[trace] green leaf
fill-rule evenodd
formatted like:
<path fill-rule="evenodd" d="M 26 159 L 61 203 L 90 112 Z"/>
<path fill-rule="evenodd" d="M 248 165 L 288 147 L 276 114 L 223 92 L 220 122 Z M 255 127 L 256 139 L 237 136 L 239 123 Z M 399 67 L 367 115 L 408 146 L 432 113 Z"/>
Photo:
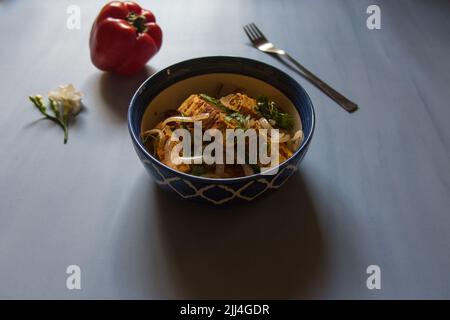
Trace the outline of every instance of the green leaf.
<path fill-rule="evenodd" d="M 242 129 L 246 129 L 248 128 L 249 118 L 242 114 L 237 112 L 234 112 L 228 115 L 227 115 L 225 119 L 230 122 L 236 122 L 238 127 Z"/>
<path fill-rule="evenodd" d="M 261 116 L 275 121 L 277 127 L 288 130 L 292 130 L 294 122 L 293 118 L 290 114 L 282 112 L 279 110 L 274 101 L 270 101 L 267 97 L 263 96 L 257 99 L 257 105 L 258 111 Z"/>
<path fill-rule="evenodd" d="M 216 106 L 217 106 L 221 103 L 220 102 L 219 100 L 205 94 L 200 94 L 200 97 L 204 100 Z"/>
<path fill-rule="evenodd" d="M 66 144 L 68 139 L 68 120 L 67 118 L 63 120 L 55 116 L 53 116 L 47 113 L 46 108 L 43 97 L 40 95 L 36 95 L 34 96 L 29 96 L 30 101 L 34 104 L 34 105 L 45 117 L 46 118 L 54 122 L 60 126 L 63 129 L 64 133 L 64 144 Z M 49 107 L 53 109 L 53 105 Z M 52 101 L 51 99 L 48 100 Z"/>
<path fill-rule="evenodd" d="M 204 100 L 209 103 L 219 108 L 223 111 L 228 114 L 234 113 L 234 110 L 228 108 L 220 102 L 221 101 L 217 99 L 209 96 L 205 94 L 200 94 L 199 96 Z"/>

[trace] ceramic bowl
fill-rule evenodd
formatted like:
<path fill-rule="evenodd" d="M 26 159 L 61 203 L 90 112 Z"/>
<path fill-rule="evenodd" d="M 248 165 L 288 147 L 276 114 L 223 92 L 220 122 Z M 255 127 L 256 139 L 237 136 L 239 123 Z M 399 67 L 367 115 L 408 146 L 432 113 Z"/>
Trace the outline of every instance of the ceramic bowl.
<path fill-rule="evenodd" d="M 303 88 L 291 77 L 273 66 L 254 60 L 238 57 L 216 56 L 192 59 L 172 65 L 152 75 L 141 85 L 132 98 L 128 113 L 128 127 L 136 153 L 146 169 L 158 184 L 184 198 L 219 205 L 244 201 L 252 201 L 263 194 L 271 192 L 281 187 L 296 170 L 307 151 L 313 135 L 315 123 L 314 109 L 309 97 Z M 150 129 L 163 119 L 165 110 L 175 109 L 192 93 L 202 93 L 213 95 L 217 92 L 219 85 L 225 93 L 238 89 L 244 89 L 249 96 L 256 97 L 264 95 L 273 100 L 287 112 L 294 115 L 295 129 L 302 129 L 305 136 L 300 147 L 292 156 L 273 170 L 276 174 L 269 175 L 260 173 L 249 176 L 225 179 L 218 179 L 195 176 L 176 171 L 162 163 L 146 150 L 141 137 L 141 131 Z"/>

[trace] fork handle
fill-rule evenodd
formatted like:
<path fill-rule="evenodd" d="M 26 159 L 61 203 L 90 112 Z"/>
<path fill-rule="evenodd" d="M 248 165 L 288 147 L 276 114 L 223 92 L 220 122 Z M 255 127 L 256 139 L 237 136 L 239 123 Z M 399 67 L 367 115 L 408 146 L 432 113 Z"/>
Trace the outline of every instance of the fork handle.
<path fill-rule="evenodd" d="M 277 53 L 276 56 L 280 58 L 281 61 L 285 62 L 288 66 L 292 67 L 298 71 L 303 76 L 337 103 L 347 111 L 351 113 L 357 110 L 358 108 L 357 104 L 353 102 L 338 92 L 323 81 L 318 77 L 311 72 L 292 57 L 288 53 L 284 52 L 285 53 Z"/>

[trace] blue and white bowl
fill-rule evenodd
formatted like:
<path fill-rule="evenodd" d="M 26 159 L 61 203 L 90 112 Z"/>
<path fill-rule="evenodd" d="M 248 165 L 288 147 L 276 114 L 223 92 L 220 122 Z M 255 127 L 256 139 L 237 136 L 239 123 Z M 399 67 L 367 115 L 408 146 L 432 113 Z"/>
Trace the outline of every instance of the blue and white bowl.
<path fill-rule="evenodd" d="M 264 193 L 270 192 L 281 187 L 296 170 L 307 151 L 313 134 L 315 122 L 314 109 L 309 97 L 305 91 L 295 80 L 285 73 L 270 65 L 250 59 L 237 57 L 216 56 L 193 59 L 181 62 L 164 69 L 149 77 L 139 88 L 132 98 L 128 113 L 128 125 L 134 147 L 145 168 L 154 178 L 158 184 L 174 192 L 181 197 L 219 205 L 221 204 L 253 200 Z M 250 176 L 225 179 L 208 178 L 195 176 L 176 171 L 163 164 L 147 151 L 141 138 L 141 132 L 150 129 L 162 120 L 165 110 L 175 109 L 191 94 L 196 93 L 215 94 L 219 85 L 223 86 L 221 92 L 230 92 L 236 89 L 244 89 L 252 98 L 264 95 L 282 106 L 283 110 L 293 115 L 295 119 L 295 129 L 302 129 L 304 133 L 304 139 L 299 149 L 286 161 L 280 164 L 275 175 L 254 174 Z"/>

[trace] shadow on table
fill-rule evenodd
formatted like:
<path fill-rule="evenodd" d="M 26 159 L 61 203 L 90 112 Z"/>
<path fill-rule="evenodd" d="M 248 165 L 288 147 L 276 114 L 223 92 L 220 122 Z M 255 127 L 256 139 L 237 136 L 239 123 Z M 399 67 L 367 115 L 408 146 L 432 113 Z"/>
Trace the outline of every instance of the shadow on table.
<path fill-rule="evenodd" d="M 325 242 L 317 221 L 314 204 L 301 175 L 297 172 L 282 189 L 257 201 L 230 208 L 219 208 L 207 205 L 201 205 L 175 197 L 159 188 L 155 188 L 158 228 L 169 273 L 178 295 L 184 298 L 295 298 L 308 297 L 312 295 L 312 289 L 323 268 L 326 249 Z"/>
<path fill-rule="evenodd" d="M 99 82 L 100 82 L 99 87 L 101 96 L 110 110 L 116 115 L 119 120 L 125 121 L 127 118 L 128 107 L 132 97 L 136 90 L 142 83 L 145 80 L 155 72 L 155 70 L 147 65 L 143 70 L 132 76 L 123 76 L 111 73 L 104 72 L 100 77 Z"/>

